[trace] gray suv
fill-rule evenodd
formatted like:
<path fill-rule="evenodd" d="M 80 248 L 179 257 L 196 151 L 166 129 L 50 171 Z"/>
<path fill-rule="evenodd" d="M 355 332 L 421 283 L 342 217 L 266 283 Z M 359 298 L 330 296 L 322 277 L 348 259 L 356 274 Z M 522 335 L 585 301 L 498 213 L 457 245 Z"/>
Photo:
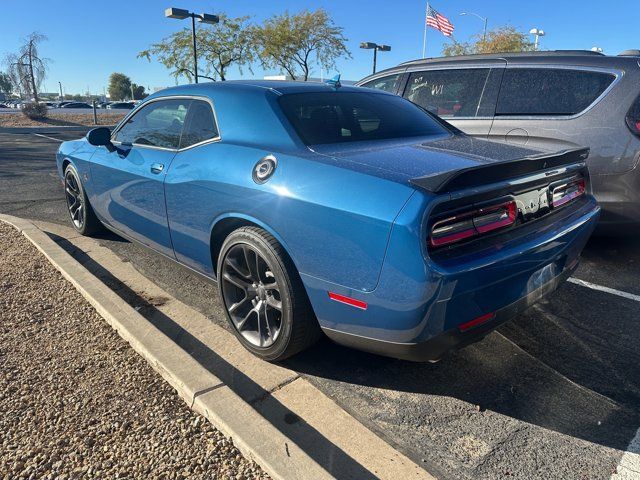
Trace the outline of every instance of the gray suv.
<path fill-rule="evenodd" d="M 491 140 L 516 144 L 542 150 L 554 151 L 581 146 L 591 147 L 591 153 L 588 161 L 594 193 L 603 208 L 601 223 L 602 228 L 640 225 L 640 58 L 640 50 L 631 50 L 616 56 L 608 56 L 588 51 L 560 51 L 507 54 L 489 54 L 416 60 L 379 72 L 360 81 L 356 85 L 388 91 L 401 95 L 444 119 L 467 134 Z"/>

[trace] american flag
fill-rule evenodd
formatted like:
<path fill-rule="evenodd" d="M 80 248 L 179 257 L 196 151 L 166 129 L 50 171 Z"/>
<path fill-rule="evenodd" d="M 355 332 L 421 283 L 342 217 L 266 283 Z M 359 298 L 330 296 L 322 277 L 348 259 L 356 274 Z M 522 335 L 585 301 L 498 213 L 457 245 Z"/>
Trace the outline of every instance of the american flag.
<path fill-rule="evenodd" d="M 444 16 L 428 5 L 426 15 L 426 25 L 432 27 L 442 32 L 444 36 L 450 37 L 454 31 L 454 27 L 452 23 Z"/>

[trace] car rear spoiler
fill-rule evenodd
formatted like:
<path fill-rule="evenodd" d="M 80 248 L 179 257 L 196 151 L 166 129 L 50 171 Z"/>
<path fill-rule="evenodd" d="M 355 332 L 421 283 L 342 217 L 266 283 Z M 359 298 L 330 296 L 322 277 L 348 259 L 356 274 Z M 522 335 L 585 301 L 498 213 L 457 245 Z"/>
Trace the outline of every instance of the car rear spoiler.
<path fill-rule="evenodd" d="M 410 184 L 432 193 L 441 193 L 454 191 L 481 185 L 489 184 L 523 176 L 528 174 L 572 164 L 584 162 L 589 155 L 589 148 L 577 148 L 549 154 L 544 153 L 506 161 L 500 161 L 493 163 L 483 164 L 472 167 L 411 179 Z"/>

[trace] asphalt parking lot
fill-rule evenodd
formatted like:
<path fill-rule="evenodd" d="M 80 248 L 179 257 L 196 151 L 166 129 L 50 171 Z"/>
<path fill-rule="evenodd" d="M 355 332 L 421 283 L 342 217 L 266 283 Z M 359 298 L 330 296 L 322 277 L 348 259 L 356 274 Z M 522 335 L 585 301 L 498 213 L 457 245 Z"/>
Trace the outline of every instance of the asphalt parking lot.
<path fill-rule="evenodd" d="M 624 238 L 594 238 L 588 244 L 575 279 L 589 282 L 592 287 L 568 282 L 554 294 L 476 345 L 455 353 L 436 364 L 418 364 L 372 356 L 342 348 L 327 341 L 288 362 L 288 366 L 300 372 L 353 415 L 433 473 L 446 478 L 610 478 L 640 426 L 640 331 L 637 327 L 640 316 L 640 243 L 637 235 Z M 54 153 L 60 140 L 79 135 L 59 132 L 38 136 L 31 134 L 0 134 L 0 212 L 31 219 L 68 224 L 64 198 L 55 171 Z M 165 259 L 110 234 L 101 241 L 174 296 L 208 315 L 214 321 L 223 325 L 225 321 L 214 287 L 175 267 Z M 625 296 L 597 289 L 602 286 L 629 294 Z"/>

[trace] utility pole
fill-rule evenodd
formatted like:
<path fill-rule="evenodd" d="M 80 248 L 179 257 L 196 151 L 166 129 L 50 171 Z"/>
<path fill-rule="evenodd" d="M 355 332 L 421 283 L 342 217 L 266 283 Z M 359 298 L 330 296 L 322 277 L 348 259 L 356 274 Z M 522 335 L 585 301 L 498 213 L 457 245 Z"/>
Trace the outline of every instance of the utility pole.
<path fill-rule="evenodd" d="M 535 36 L 534 45 L 534 50 L 536 51 L 538 50 L 539 42 L 539 38 L 543 36 L 545 36 L 545 32 L 543 30 L 536 28 L 532 28 L 529 33 L 534 35 Z"/>
<path fill-rule="evenodd" d="M 64 99 L 62 85 L 60 81 L 57 83 L 59 83 L 60 95 L 60 101 L 63 101 Z"/>
<path fill-rule="evenodd" d="M 201 14 L 197 14 L 184 9 L 172 8 L 167 8 L 165 11 L 165 17 L 182 20 L 190 17 L 192 25 L 192 45 L 193 49 L 194 75 L 195 82 L 197 85 L 199 77 L 198 75 L 197 58 L 196 31 L 196 17 L 200 23 L 217 24 L 219 21 L 219 17 L 215 15 L 203 13 Z"/>
<path fill-rule="evenodd" d="M 390 51 L 391 47 L 387 45 L 379 45 L 373 42 L 363 42 L 360 44 L 360 48 L 365 49 L 373 49 L 373 69 L 372 73 L 375 74 L 376 70 L 377 62 L 377 51 Z"/>

